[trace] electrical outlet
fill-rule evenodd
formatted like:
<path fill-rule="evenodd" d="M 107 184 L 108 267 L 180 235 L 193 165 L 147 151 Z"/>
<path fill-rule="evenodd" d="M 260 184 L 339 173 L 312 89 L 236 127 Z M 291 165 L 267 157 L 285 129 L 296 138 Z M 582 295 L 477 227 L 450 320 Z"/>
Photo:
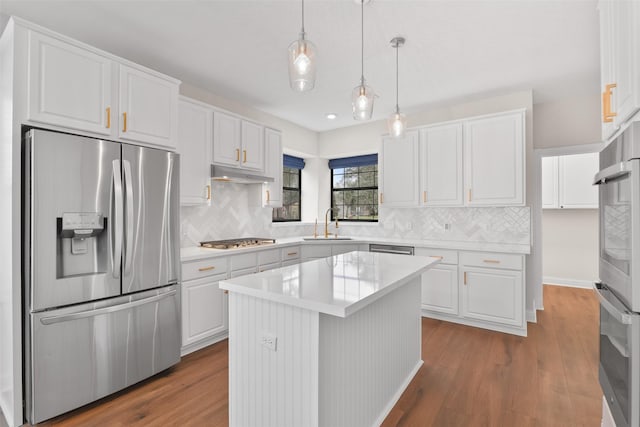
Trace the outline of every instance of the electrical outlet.
<path fill-rule="evenodd" d="M 277 337 L 274 335 L 266 333 L 263 333 L 260 340 L 260 344 L 272 351 L 277 351 Z"/>
<path fill-rule="evenodd" d="M 413 224 L 412 222 L 408 222 L 407 225 L 407 230 L 409 231 L 413 230 Z"/>
<path fill-rule="evenodd" d="M 450 231 L 451 229 L 451 224 L 447 223 L 445 225 L 444 223 L 444 228 L 446 231 Z"/>

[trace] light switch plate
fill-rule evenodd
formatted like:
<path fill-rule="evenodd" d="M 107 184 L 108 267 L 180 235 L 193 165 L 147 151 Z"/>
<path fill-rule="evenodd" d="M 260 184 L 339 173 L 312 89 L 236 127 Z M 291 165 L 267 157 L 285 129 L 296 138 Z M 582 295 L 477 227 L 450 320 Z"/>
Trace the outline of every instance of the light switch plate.
<path fill-rule="evenodd" d="M 262 345 L 272 351 L 277 351 L 277 338 L 275 335 L 267 333 L 263 333 L 260 340 L 261 345 Z"/>

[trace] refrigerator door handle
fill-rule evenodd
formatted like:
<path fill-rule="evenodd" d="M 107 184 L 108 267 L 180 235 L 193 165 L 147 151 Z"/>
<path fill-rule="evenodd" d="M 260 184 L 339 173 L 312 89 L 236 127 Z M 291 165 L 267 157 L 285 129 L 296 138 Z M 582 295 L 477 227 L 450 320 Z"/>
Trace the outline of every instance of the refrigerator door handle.
<path fill-rule="evenodd" d="M 98 315 L 116 312 L 155 302 L 174 296 L 178 291 L 174 289 L 172 290 L 161 294 L 138 300 L 97 309 L 83 311 L 76 313 L 41 318 L 40 321 L 43 325 L 50 325 L 52 324 L 75 320 L 88 317 L 93 317 Z"/>
<path fill-rule="evenodd" d="M 119 279 L 120 275 L 122 252 L 122 236 L 123 232 L 122 227 L 123 203 L 122 184 L 120 160 L 113 160 L 113 194 L 111 200 L 112 205 L 110 209 L 113 220 L 111 230 L 109 234 L 111 246 L 111 251 L 113 271 L 113 277 Z"/>
<path fill-rule="evenodd" d="M 595 283 L 594 287 L 596 294 L 601 306 L 614 318 L 620 323 L 626 325 L 632 325 L 632 320 L 631 315 L 616 308 L 614 304 L 608 299 L 606 293 L 610 293 L 610 291 L 602 289 L 602 283 Z"/>
<path fill-rule="evenodd" d="M 134 246 L 133 242 L 134 238 L 134 228 L 133 189 L 132 175 L 130 162 L 126 160 L 123 160 L 123 165 L 125 181 L 126 207 L 126 223 L 125 234 L 126 240 L 124 249 L 125 255 L 125 275 L 130 273 L 132 263 Z"/>
<path fill-rule="evenodd" d="M 594 176 L 593 185 L 599 185 L 604 184 L 608 181 L 614 179 L 627 175 L 631 173 L 631 169 L 627 162 L 621 162 L 610 166 L 600 171 Z"/>

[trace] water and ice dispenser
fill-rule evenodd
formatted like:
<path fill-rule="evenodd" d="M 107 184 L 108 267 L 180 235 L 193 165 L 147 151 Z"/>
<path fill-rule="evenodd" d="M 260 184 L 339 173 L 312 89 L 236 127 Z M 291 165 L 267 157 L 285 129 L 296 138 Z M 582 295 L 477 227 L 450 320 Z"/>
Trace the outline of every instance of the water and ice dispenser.
<path fill-rule="evenodd" d="M 93 212 L 84 213 L 63 213 L 61 217 L 57 218 L 58 237 L 57 258 L 57 277 L 60 278 L 73 276 L 104 273 L 107 267 L 107 259 L 109 252 L 107 234 L 107 220 L 102 214 Z"/>

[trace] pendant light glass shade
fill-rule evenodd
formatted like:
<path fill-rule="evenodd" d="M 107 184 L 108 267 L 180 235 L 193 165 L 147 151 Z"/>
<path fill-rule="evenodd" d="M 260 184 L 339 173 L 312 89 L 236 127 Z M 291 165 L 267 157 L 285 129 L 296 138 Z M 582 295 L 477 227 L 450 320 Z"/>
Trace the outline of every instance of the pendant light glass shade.
<path fill-rule="evenodd" d="M 352 99 L 353 119 L 361 121 L 371 119 L 374 105 L 375 93 L 372 88 L 366 85 L 364 75 L 364 24 L 363 13 L 365 0 L 361 0 L 361 74 L 360 85 L 355 88 L 352 92 Z"/>
<path fill-rule="evenodd" d="M 405 40 L 403 37 L 396 37 L 391 40 L 392 47 L 396 48 L 396 101 L 395 112 L 391 114 L 388 120 L 388 128 L 390 136 L 396 138 L 400 138 L 404 137 L 407 124 L 406 116 L 400 112 L 398 103 L 399 81 L 399 72 L 398 49 L 404 44 Z"/>
<path fill-rule="evenodd" d="M 314 88 L 316 76 L 316 48 L 314 44 L 304 38 L 304 33 L 301 33 L 300 38 L 289 45 L 288 52 L 288 59 L 289 79 L 291 88 L 295 91 L 301 92 L 308 91 Z"/>
<path fill-rule="evenodd" d="M 363 79 L 361 84 L 353 89 L 352 96 L 353 118 L 356 120 L 368 120 L 372 118 L 375 94 L 372 88 L 364 83 Z"/>
<path fill-rule="evenodd" d="M 388 120 L 388 127 L 390 136 L 397 138 L 402 138 L 404 137 L 407 124 L 406 116 L 398 111 L 397 111 L 391 115 Z"/>
<path fill-rule="evenodd" d="M 302 0 L 302 26 L 299 38 L 290 44 L 288 50 L 288 65 L 290 86 L 294 91 L 303 92 L 313 89 L 315 85 L 316 73 L 316 48 L 314 44 L 306 39 L 304 27 L 304 0 Z"/>

